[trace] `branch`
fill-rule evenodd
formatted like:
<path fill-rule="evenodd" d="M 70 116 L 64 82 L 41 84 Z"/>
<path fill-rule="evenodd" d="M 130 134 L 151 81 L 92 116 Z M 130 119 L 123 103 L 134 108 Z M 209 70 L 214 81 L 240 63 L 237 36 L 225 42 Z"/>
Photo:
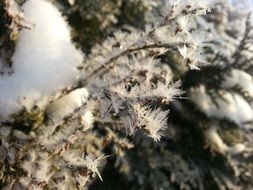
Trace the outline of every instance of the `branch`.
<path fill-rule="evenodd" d="M 115 65 L 114 66 L 115 61 L 121 57 L 126 55 L 132 53 L 143 50 L 149 49 L 166 48 L 173 50 L 177 50 L 177 47 L 185 45 L 188 46 L 189 44 L 181 42 L 177 43 L 167 43 L 163 44 L 161 43 L 157 43 L 145 45 L 138 47 L 131 47 L 110 58 L 110 59 L 100 66 L 94 70 L 88 75 L 84 81 L 84 83 L 87 83 L 87 79 L 91 78 L 98 74 L 103 74 L 114 67 Z"/>
<path fill-rule="evenodd" d="M 248 43 L 247 41 L 249 40 L 251 36 L 250 37 L 250 32 L 253 28 L 251 25 L 251 18 L 250 20 L 251 13 L 249 13 L 247 17 L 245 25 L 246 25 L 246 26 L 243 37 L 239 45 L 236 50 L 232 56 L 233 59 L 234 57 L 234 60 L 232 64 L 234 67 L 237 64 L 241 56 L 241 52 L 244 50 L 247 50 L 246 46 Z"/>

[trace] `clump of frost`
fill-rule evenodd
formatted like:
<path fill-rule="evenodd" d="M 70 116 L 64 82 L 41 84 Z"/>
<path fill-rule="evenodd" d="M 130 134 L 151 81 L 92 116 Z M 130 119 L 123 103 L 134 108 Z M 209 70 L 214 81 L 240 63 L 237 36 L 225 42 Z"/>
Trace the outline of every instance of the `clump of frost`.
<path fill-rule="evenodd" d="M 78 74 L 77 66 L 82 63 L 82 55 L 71 42 L 70 30 L 66 22 L 63 18 L 58 10 L 49 2 L 45 0 L 27 0 L 21 8 L 24 12 L 24 19 L 30 22 L 32 26 L 31 29 L 21 29 L 15 52 L 12 58 L 13 64 L 13 69 L 14 73 L 9 76 L 5 75 L 0 77 L 0 114 L 3 118 L 24 108 L 29 109 L 35 105 L 42 106 L 42 101 L 53 95 L 58 91 L 73 84 L 77 80 Z"/>
<path fill-rule="evenodd" d="M 141 107 L 138 105 L 139 106 L 135 106 L 134 109 L 137 115 L 139 123 L 138 121 L 137 125 L 141 126 L 145 126 L 144 129 L 149 133 L 147 134 L 155 140 L 155 141 L 159 141 L 161 138 L 166 127 L 167 117 L 168 111 L 162 111 L 159 109 L 153 111 L 149 110 L 147 106 Z"/>

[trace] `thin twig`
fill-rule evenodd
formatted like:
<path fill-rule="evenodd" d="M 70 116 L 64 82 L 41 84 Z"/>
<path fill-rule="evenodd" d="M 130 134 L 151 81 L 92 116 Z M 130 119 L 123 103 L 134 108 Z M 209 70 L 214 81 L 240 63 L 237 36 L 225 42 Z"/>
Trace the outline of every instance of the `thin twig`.
<path fill-rule="evenodd" d="M 138 47 L 134 47 L 127 49 L 112 57 L 107 61 L 103 64 L 91 72 L 86 78 L 86 80 L 91 78 L 95 76 L 95 75 L 99 73 L 99 74 L 103 73 L 102 74 L 111 69 L 114 67 L 114 62 L 121 57 L 126 55 L 132 53 L 143 50 L 148 49 L 165 48 L 167 48 L 173 50 L 177 50 L 177 47 L 184 45 L 190 45 L 182 42 L 178 42 L 180 43 L 167 43 L 163 44 L 161 43 L 157 43 L 145 45 Z M 86 82 L 85 80 L 84 83 Z"/>
<path fill-rule="evenodd" d="M 250 36 L 250 34 L 249 36 L 251 29 L 252 31 L 251 21 L 250 16 L 251 18 L 251 13 L 249 13 L 247 17 L 245 25 L 246 25 L 246 26 L 243 37 L 239 45 L 236 50 L 232 56 L 233 59 L 234 57 L 234 60 L 232 64 L 234 67 L 237 63 L 238 65 L 238 62 L 241 57 L 241 52 L 246 49 L 247 51 L 246 45 L 248 44 L 247 41 L 249 40 Z"/>

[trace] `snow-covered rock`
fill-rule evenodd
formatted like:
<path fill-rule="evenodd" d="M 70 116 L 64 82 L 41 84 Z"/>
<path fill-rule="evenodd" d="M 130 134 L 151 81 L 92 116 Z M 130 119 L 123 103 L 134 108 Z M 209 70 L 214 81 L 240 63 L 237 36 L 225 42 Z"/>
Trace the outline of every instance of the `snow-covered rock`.
<path fill-rule="evenodd" d="M 12 58 L 14 74 L 8 75 L 0 76 L 0 116 L 5 117 L 22 109 L 23 108 L 30 109 L 35 104 L 41 106 L 42 102 L 47 103 L 47 98 L 53 95 L 58 91 L 74 84 L 78 77 L 78 73 L 77 66 L 81 64 L 83 57 L 82 53 L 75 48 L 71 41 L 70 31 L 68 26 L 58 10 L 49 1 L 43 0 L 27 0 L 22 7 L 24 14 L 24 19 L 31 23 L 31 29 L 23 29 L 20 31 L 19 38 L 17 41 L 15 52 Z"/>

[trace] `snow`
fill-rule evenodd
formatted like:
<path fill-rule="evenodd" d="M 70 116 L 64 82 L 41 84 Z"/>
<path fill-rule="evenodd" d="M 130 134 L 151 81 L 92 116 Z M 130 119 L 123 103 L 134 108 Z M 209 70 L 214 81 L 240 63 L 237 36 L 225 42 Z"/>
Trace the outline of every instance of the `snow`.
<path fill-rule="evenodd" d="M 66 116 L 70 114 L 77 108 L 81 106 L 87 101 L 88 93 L 87 89 L 85 88 L 79 88 L 60 98 L 52 103 L 53 104 L 48 105 L 45 111 L 47 115 L 54 123 L 58 123 L 59 122 Z"/>
<path fill-rule="evenodd" d="M 222 153 L 225 153 L 228 149 L 228 148 L 227 144 L 224 143 L 220 136 L 217 132 L 217 127 L 212 126 L 211 128 L 210 126 L 210 128 L 206 130 L 204 134 L 208 144 L 210 144 L 211 148 L 215 151 Z"/>
<path fill-rule="evenodd" d="M 243 91 L 248 92 L 249 95 L 253 97 L 253 81 L 252 76 L 245 72 L 241 70 L 235 69 L 233 69 L 231 73 L 231 76 L 226 77 L 224 82 L 222 84 L 223 87 L 226 88 L 231 88 L 237 85 L 241 87 Z"/>
<path fill-rule="evenodd" d="M 245 145 L 241 143 L 237 143 L 232 146 L 228 146 L 222 139 L 218 133 L 218 127 L 214 126 L 211 126 L 210 128 L 206 130 L 204 134 L 207 142 L 210 146 L 212 150 L 223 154 L 228 153 L 234 155 L 243 153 L 245 151 L 246 147 Z"/>
<path fill-rule="evenodd" d="M 237 94 L 232 94 L 228 92 L 224 91 L 220 91 L 221 94 L 222 92 L 222 97 L 226 99 L 218 98 L 216 100 L 219 106 L 219 107 L 216 106 L 210 97 L 207 93 L 205 88 L 202 84 L 199 88 L 192 89 L 190 94 L 190 98 L 196 103 L 200 110 L 204 112 L 207 116 L 216 118 L 221 119 L 225 118 L 230 120 L 241 126 L 246 122 L 252 121 L 253 119 L 253 111 L 251 107 L 247 101 L 244 98 Z"/>
<path fill-rule="evenodd" d="M 70 31 L 68 26 L 58 10 L 49 2 L 45 0 L 27 0 L 22 7 L 24 14 L 24 18 L 32 24 L 32 28 L 30 30 L 26 29 L 22 29 L 17 40 L 16 49 L 12 59 L 14 73 L 9 76 L 5 75 L 0 77 L 0 114 L 3 118 L 24 108 L 29 109 L 36 104 L 41 105 L 42 101 L 53 95 L 55 95 L 57 91 L 70 86 L 77 80 L 78 76 L 77 66 L 81 64 L 83 57 L 82 53 L 75 48 L 71 41 Z"/>

